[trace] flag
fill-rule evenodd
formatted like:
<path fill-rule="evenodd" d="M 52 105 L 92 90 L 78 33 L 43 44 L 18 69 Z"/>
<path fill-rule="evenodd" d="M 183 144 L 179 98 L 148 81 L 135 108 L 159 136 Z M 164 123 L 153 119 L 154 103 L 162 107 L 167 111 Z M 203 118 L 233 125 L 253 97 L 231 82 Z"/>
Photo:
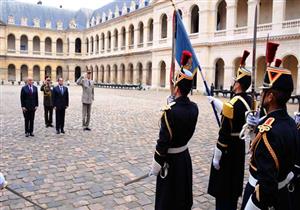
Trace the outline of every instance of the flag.
<path fill-rule="evenodd" d="M 181 15 L 176 10 L 175 15 L 176 24 L 175 33 L 175 56 L 174 54 L 176 60 L 180 67 L 181 65 L 181 56 L 183 51 L 186 50 L 190 51 L 192 54 L 192 62 L 193 60 L 192 66 L 190 70 L 192 72 L 193 76 L 196 74 L 197 70 L 198 69 L 202 78 L 206 92 L 206 94 L 210 96 L 211 94 L 206 81 L 203 74 L 198 60 L 195 52 L 190 41 L 188 34 L 185 29 L 184 25 L 181 18 Z M 220 128 L 220 120 L 217 113 L 214 103 L 213 102 L 211 103 L 216 120 Z"/>
<path fill-rule="evenodd" d="M 190 51 L 192 54 L 192 58 L 193 62 L 192 67 L 190 70 L 193 74 L 193 75 L 197 72 L 197 68 L 200 66 L 196 55 L 191 43 L 188 35 L 186 31 L 180 15 L 177 10 L 176 13 L 176 34 L 175 46 L 176 52 L 175 54 L 176 60 L 179 66 L 181 66 L 180 62 L 181 60 L 181 56 L 183 51 L 186 50 Z"/>

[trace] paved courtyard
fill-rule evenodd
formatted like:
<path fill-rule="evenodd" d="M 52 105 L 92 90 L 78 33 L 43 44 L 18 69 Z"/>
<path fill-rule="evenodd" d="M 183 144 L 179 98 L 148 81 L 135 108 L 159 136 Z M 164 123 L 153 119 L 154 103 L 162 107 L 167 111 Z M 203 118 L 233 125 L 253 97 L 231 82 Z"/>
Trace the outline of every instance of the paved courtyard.
<path fill-rule="evenodd" d="M 148 172 L 152 160 L 155 143 L 158 137 L 160 112 L 160 107 L 165 104 L 168 91 L 148 91 L 95 89 L 96 96 L 92 109 L 91 132 L 83 131 L 81 127 L 81 88 L 76 86 L 70 86 L 70 106 L 67 110 L 66 117 L 65 134 L 57 135 L 54 128 L 45 128 L 43 115 L 42 94 L 39 95 L 40 105 L 36 114 L 34 137 L 28 138 L 24 137 L 24 123 L 19 100 L 20 86 L 0 86 L 1 96 L 0 116 L 1 122 L 0 171 L 5 174 L 10 187 L 26 196 L 50 210 L 56 209 L 61 210 L 77 209 L 84 210 L 98 210 L 153 209 L 155 196 L 155 178 L 153 177 L 125 187 L 124 182 Z M 214 208 L 214 199 L 206 193 L 211 159 L 218 129 L 210 107 L 205 96 L 195 95 L 190 98 L 198 104 L 200 113 L 195 134 L 190 142 L 189 146 L 193 162 L 194 202 L 194 209 L 201 209 L 205 210 Z M 18 209 L 27 210 L 36 209 L 31 204 L 5 190 L 0 192 L 0 210 Z M 288 107 L 291 113 L 298 107 L 293 105 Z"/>

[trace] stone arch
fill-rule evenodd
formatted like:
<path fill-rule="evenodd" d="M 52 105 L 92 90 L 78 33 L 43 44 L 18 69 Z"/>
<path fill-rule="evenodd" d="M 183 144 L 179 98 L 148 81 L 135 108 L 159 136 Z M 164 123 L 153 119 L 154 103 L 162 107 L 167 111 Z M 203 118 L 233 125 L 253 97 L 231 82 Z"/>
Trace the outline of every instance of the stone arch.
<path fill-rule="evenodd" d="M 227 4 L 225 0 L 221 0 L 217 5 L 217 9 L 216 12 L 217 10 L 216 18 L 217 16 L 216 26 L 216 30 L 226 30 L 227 13 Z"/>
<path fill-rule="evenodd" d="M 125 81 L 125 74 L 126 76 L 125 71 L 125 65 L 123 63 L 120 65 L 121 75 L 121 81 L 120 79 L 121 83 L 121 84 L 125 84 L 126 79 Z"/>
<path fill-rule="evenodd" d="M 75 69 L 75 74 L 74 72 L 75 76 L 74 74 L 75 82 L 81 77 L 81 67 L 80 66 L 76 66 Z"/>
<path fill-rule="evenodd" d="M 26 81 L 26 80 L 28 76 L 28 66 L 25 64 L 24 63 L 21 67 L 20 76 L 20 80 L 22 81 Z"/>
<path fill-rule="evenodd" d="M 40 47 L 40 40 L 39 36 L 34 36 L 33 39 L 33 54 L 39 54 L 41 50 Z"/>
<path fill-rule="evenodd" d="M 191 33 L 198 33 L 199 31 L 199 9 L 198 5 L 193 5 L 191 8 L 190 12 L 191 16 L 190 21 L 191 29 Z"/>
<path fill-rule="evenodd" d="M 52 76 L 52 69 L 50 65 L 47 65 L 45 68 L 45 78 L 47 76 L 51 78 Z"/>
<path fill-rule="evenodd" d="M 26 35 L 22 35 L 20 39 L 20 49 L 21 53 L 24 52 L 22 53 L 27 53 L 28 51 L 28 37 Z"/>
<path fill-rule="evenodd" d="M 15 53 L 16 47 L 16 42 L 15 35 L 13 34 L 9 34 L 7 37 L 7 45 L 8 51 L 14 51 Z"/>
<path fill-rule="evenodd" d="M 148 21 L 148 42 L 152 42 L 153 40 L 153 20 L 151 17 Z"/>
<path fill-rule="evenodd" d="M 222 58 L 218 58 L 215 63 L 215 80 L 214 85 L 216 89 L 223 89 L 224 85 L 224 79 L 225 63 L 223 59 Z"/>
<path fill-rule="evenodd" d="M 273 6 L 273 0 L 260 0 L 259 7 L 258 23 L 261 24 L 273 23 L 272 22 Z"/>
<path fill-rule="evenodd" d="M 247 26 L 248 16 L 248 4 L 247 0 L 237 0 L 237 6 L 236 11 L 237 15 L 236 16 L 236 27 L 243 27 Z"/>
<path fill-rule="evenodd" d="M 143 67 L 142 63 L 138 62 L 137 65 L 137 81 L 135 81 L 139 84 L 142 84 L 143 80 Z"/>
<path fill-rule="evenodd" d="M 299 0 L 288 0 L 286 1 L 285 14 L 285 20 L 291 20 L 300 19 L 300 7 Z"/>
<path fill-rule="evenodd" d="M 133 84 L 133 76 L 134 70 L 133 69 L 133 65 L 134 64 L 130 63 L 128 65 L 128 76 L 127 81 L 129 84 Z"/>
<path fill-rule="evenodd" d="M 49 53 L 51 54 L 52 52 L 52 41 L 50 37 L 47 37 L 45 40 L 45 52 L 46 54 Z"/>
<path fill-rule="evenodd" d="M 34 65 L 33 68 L 33 80 L 36 81 L 40 81 L 41 80 L 40 75 L 40 66 L 38 65 Z"/>
<path fill-rule="evenodd" d="M 82 45 L 81 47 L 82 43 L 80 38 L 76 38 L 75 43 L 75 53 L 81 53 Z"/>
<path fill-rule="evenodd" d="M 63 40 L 60 38 L 58 38 L 56 42 L 56 52 L 59 53 L 63 53 Z"/>
<path fill-rule="evenodd" d="M 161 61 L 159 65 L 160 73 L 160 87 L 166 87 L 166 65 L 165 61 Z"/>
<path fill-rule="evenodd" d="M 9 64 L 8 67 L 8 81 L 16 81 L 16 66 L 13 64 Z"/>
<path fill-rule="evenodd" d="M 118 80 L 118 67 L 115 63 L 113 66 L 113 75 L 112 82 L 116 84 L 117 84 Z"/>
<path fill-rule="evenodd" d="M 160 38 L 162 39 L 167 38 L 167 34 L 168 22 L 167 24 L 168 19 L 166 14 L 164 12 L 161 16 L 160 20 L 161 30 Z"/>
<path fill-rule="evenodd" d="M 289 55 L 285 56 L 282 60 L 283 61 L 282 64 L 283 67 L 289 69 L 291 71 L 293 80 L 294 88 L 294 92 L 295 94 L 297 90 L 297 86 L 298 70 L 299 62 L 297 58 L 293 55 Z"/>
<path fill-rule="evenodd" d="M 146 85 L 150 85 L 151 87 L 152 83 L 152 63 L 150 60 L 147 64 L 147 68 L 146 79 Z"/>
<path fill-rule="evenodd" d="M 265 56 L 261 56 L 257 58 L 256 63 L 256 73 L 255 71 L 256 77 L 255 77 L 256 79 L 256 88 L 257 88 L 263 85 L 264 73 L 265 75 L 266 69 L 266 60 Z"/>

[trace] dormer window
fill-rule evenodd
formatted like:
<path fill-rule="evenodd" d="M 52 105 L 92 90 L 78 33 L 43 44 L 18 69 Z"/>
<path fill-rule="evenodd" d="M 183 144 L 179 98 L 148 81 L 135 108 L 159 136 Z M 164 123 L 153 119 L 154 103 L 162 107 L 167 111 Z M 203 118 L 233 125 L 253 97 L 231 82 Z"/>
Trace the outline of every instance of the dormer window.
<path fill-rule="evenodd" d="M 34 26 L 35 27 L 40 27 L 40 19 L 36 18 L 33 20 Z"/>
<path fill-rule="evenodd" d="M 21 25 L 23 26 L 27 26 L 27 18 L 26 17 L 22 17 L 21 20 Z"/>
<path fill-rule="evenodd" d="M 9 17 L 8 15 L 8 24 L 15 24 L 14 16 L 10 15 Z"/>
<path fill-rule="evenodd" d="M 51 29 L 52 28 L 52 24 L 50 20 L 47 20 L 46 23 L 45 27 L 48 29 Z"/>

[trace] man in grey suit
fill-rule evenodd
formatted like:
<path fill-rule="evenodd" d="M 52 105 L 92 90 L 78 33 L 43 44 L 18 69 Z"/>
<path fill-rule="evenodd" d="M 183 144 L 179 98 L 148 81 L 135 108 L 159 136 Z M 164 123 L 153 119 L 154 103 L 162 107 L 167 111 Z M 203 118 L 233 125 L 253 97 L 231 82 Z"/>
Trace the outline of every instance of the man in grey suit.
<path fill-rule="evenodd" d="M 91 106 L 94 99 L 94 83 L 92 79 L 91 81 L 91 73 L 93 73 L 89 70 L 87 70 L 87 73 L 81 76 L 76 82 L 79 85 L 81 85 L 83 90 L 82 95 L 82 120 L 83 130 L 89 131 L 91 130 L 89 127 L 91 111 Z"/>

